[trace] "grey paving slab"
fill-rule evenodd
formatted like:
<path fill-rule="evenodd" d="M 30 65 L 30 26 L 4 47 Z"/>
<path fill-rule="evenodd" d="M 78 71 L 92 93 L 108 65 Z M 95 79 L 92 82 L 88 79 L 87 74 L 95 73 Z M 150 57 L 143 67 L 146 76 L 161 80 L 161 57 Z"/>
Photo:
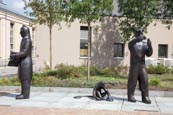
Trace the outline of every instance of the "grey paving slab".
<path fill-rule="evenodd" d="M 132 103 L 128 101 L 126 100 L 128 99 L 125 100 L 123 104 L 122 111 L 147 111 L 160 112 L 160 110 L 158 106 L 157 105 L 155 98 L 153 97 L 150 98 L 152 102 L 153 103 L 149 104 L 142 103 L 141 98 L 141 96 L 137 96 L 136 98 L 137 102 L 136 103 Z"/>
<path fill-rule="evenodd" d="M 81 108 L 85 108 L 86 104 L 87 103 L 81 102 L 83 103 L 79 102 L 69 102 L 65 101 L 63 102 L 52 103 L 48 106 L 50 107 L 57 108 L 75 108 L 80 109 Z"/>
<path fill-rule="evenodd" d="M 45 97 L 47 96 L 41 97 L 43 96 L 36 96 L 38 97 L 33 97 L 28 100 L 33 101 L 37 102 L 36 101 L 40 102 L 38 101 L 43 102 L 56 102 L 60 100 L 58 97 L 53 97 L 55 98 L 49 97 Z"/>
<path fill-rule="evenodd" d="M 159 108 L 162 113 L 173 113 L 173 98 L 169 97 L 156 97 L 157 104 Z"/>
<path fill-rule="evenodd" d="M 40 92 L 40 94 L 38 95 L 42 96 L 46 96 L 52 98 L 50 97 L 54 98 L 52 97 L 59 97 L 57 98 L 61 97 L 64 97 L 70 94 L 68 93 L 64 93 L 50 92 Z"/>
<path fill-rule="evenodd" d="M 10 106 L 15 104 L 17 102 L 14 100 L 8 100 L 0 99 L 0 106 Z"/>
<path fill-rule="evenodd" d="M 171 103 L 172 102 L 173 104 L 173 97 L 155 97 L 156 101 L 164 101 L 165 102 L 166 101 Z"/>
<path fill-rule="evenodd" d="M 31 92 L 49 92 L 53 93 L 51 92 L 64 93 L 72 93 L 87 94 L 92 95 L 92 92 L 93 88 L 72 88 L 56 87 L 31 87 Z M 155 91 L 151 90 L 149 94 L 151 98 L 152 97 L 173 97 L 173 91 Z M 20 92 L 21 88 L 20 86 L 1 86 L 0 89 L 0 91 L 11 91 Z M 109 90 L 112 96 L 113 95 L 127 95 L 127 90 L 125 89 L 109 89 Z M 137 90 L 135 92 L 135 96 L 141 96 L 141 92 Z"/>
<path fill-rule="evenodd" d="M 73 97 L 63 97 L 65 98 L 61 98 L 59 101 L 60 103 L 69 102 L 77 103 L 78 102 L 84 103 L 88 103 L 91 99 L 87 97 L 84 97 L 80 99 L 76 99 Z"/>
<path fill-rule="evenodd" d="M 16 75 L 17 73 L 18 68 L 16 67 L 0 67 L 0 74 L 1 72 L 0 77 L 10 77 Z"/>
<path fill-rule="evenodd" d="M 49 102 L 35 101 L 25 100 L 27 101 L 18 102 L 11 106 L 16 107 L 49 107 Z"/>
<path fill-rule="evenodd" d="M 111 103 L 88 103 L 86 107 L 84 108 L 89 109 L 105 110 L 113 110 L 120 111 L 122 106 L 121 103 L 117 104 L 116 104 L 109 102 Z"/>
<path fill-rule="evenodd" d="M 87 92 L 81 92 L 79 91 L 83 89 L 76 88 L 74 92 L 69 92 L 67 91 L 72 89 L 66 87 L 66 91 L 62 92 L 48 92 L 50 91 L 42 92 L 43 91 L 35 92 L 31 91 L 30 99 L 18 100 L 15 99 L 15 96 L 20 93 L 16 93 L 16 91 L 10 92 L 12 91 L 7 92 L 9 91 L 3 92 L 5 91 L 0 92 L 0 106 L 24 107 L 36 107 L 55 108 L 62 108 L 81 109 L 104 110 L 126 111 L 141 111 L 159 113 L 166 113 L 173 114 L 173 97 L 162 97 L 157 96 L 157 94 L 150 97 L 150 98 L 152 102 L 151 104 L 145 104 L 141 102 L 141 96 L 137 95 L 135 95 L 135 97 L 137 101 L 136 103 L 132 103 L 127 101 L 127 96 L 128 95 L 119 93 L 117 94 L 112 94 L 110 95 L 114 98 L 113 102 L 103 101 L 97 101 L 91 97 L 87 97 L 87 96 L 91 96 L 93 94 L 91 92 L 87 93 L 89 91 L 88 89 Z M 76 96 L 81 96 L 81 98 L 73 98 Z M 155 93 L 161 93 L 156 91 Z"/>
<path fill-rule="evenodd" d="M 161 107 L 160 105 L 159 109 L 160 107 L 160 112 L 163 113 L 172 113 L 173 115 L 173 106 L 163 106 Z"/>

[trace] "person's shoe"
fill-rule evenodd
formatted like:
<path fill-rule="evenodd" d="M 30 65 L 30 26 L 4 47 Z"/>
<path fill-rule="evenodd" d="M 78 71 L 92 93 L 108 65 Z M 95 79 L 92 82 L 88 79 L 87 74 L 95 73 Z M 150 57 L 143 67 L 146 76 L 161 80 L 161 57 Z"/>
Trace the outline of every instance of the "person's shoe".
<path fill-rule="evenodd" d="M 135 103 L 136 101 L 136 99 L 132 96 L 130 97 L 128 97 L 128 101 L 131 102 Z"/>
<path fill-rule="evenodd" d="M 147 104 L 151 104 L 151 99 L 150 101 L 149 97 L 142 97 L 142 102 Z"/>
<path fill-rule="evenodd" d="M 24 95 L 20 94 L 21 95 L 16 95 L 16 99 L 29 99 L 29 97 L 25 97 Z"/>

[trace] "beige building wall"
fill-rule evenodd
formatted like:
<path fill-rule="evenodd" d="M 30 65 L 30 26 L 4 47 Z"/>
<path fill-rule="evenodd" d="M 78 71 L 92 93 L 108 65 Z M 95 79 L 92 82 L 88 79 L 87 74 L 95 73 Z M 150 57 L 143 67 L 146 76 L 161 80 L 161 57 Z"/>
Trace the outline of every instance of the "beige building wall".
<path fill-rule="evenodd" d="M 59 30 L 59 26 L 55 25 L 53 28 L 52 33 L 52 44 L 53 62 L 53 66 L 54 66 L 61 63 L 72 65 L 81 65 L 83 62 L 84 61 L 80 59 L 80 25 L 77 21 L 73 23 L 72 23 L 70 27 L 66 26 L 66 24 L 64 23 L 62 23 L 62 28 L 63 29 Z M 49 65 L 49 43 L 50 43 L 49 30 L 47 26 L 43 25 L 37 25 L 36 28 L 36 41 L 35 41 L 37 45 L 36 46 L 36 52 L 37 62 L 36 60 L 37 69 L 44 67 L 46 65 L 44 65 L 45 63 Z"/>
<path fill-rule="evenodd" d="M 155 58 L 159 58 L 158 55 L 158 45 L 161 44 L 168 44 L 168 58 L 172 58 L 173 60 L 173 27 L 172 25 L 169 31 L 166 27 L 166 25 L 164 25 L 158 22 L 156 26 L 152 26 L 154 25 L 154 21 L 148 28 L 148 34 L 147 32 L 146 36 L 151 39 L 154 51 L 152 57 Z"/>
<path fill-rule="evenodd" d="M 13 44 L 14 46 L 13 51 L 14 51 L 18 52 L 19 50 L 21 38 L 20 33 L 20 27 L 21 29 L 22 25 L 26 25 L 30 27 L 31 35 L 32 33 L 32 27 L 30 26 L 31 22 L 31 20 L 30 19 L 23 16 L 19 15 L 7 10 L 1 9 L 0 10 L 0 66 L 5 66 L 8 62 L 9 57 L 10 53 L 10 23 L 13 23 L 14 26 L 13 31 Z"/>
<path fill-rule="evenodd" d="M 98 66 L 102 68 L 106 67 L 119 66 L 129 66 L 130 53 L 129 52 L 127 45 L 127 43 L 125 44 L 124 57 L 114 57 L 114 43 L 120 43 L 124 42 L 120 39 L 120 35 L 118 31 L 118 25 L 115 25 L 115 20 L 111 18 L 112 19 L 105 19 L 103 22 L 99 23 L 92 24 L 92 51 L 91 55 L 92 55 L 91 59 L 92 65 Z M 62 23 L 62 29 L 58 31 L 58 27 L 56 24 L 53 28 L 53 36 L 52 34 L 53 42 L 53 66 L 62 63 L 70 65 L 74 65 L 78 66 L 86 63 L 87 58 L 81 58 L 80 55 L 80 26 L 88 26 L 86 25 L 81 24 L 77 21 L 73 22 L 70 27 L 66 27 L 65 23 Z M 150 38 L 152 42 L 154 51 L 152 56 L 150 57 L 153 58 L 159 59 L 158 56 L 158 44 L 168 44 L 168 58 L 172 58 L 173 48 L 173 32 L 172 34 L 173 27 L 169 30 L 165 28 L 165 25 L 160 24 L 162 23 L 157 23 L 157 26 L 153 26 L 153 22 L 148 28 L 148 33 L 146 34 L 147 38 Z M 37 25 L 36 32 L 36 42 L 37 46 L 36 55 L 37 55 L 36 62 L 36 67 L 37 69 L 42 68 L 46 65 L 43 64 L 45 63 L 49 65 L 49 30 L 47 26 L 43 25 Z"/>

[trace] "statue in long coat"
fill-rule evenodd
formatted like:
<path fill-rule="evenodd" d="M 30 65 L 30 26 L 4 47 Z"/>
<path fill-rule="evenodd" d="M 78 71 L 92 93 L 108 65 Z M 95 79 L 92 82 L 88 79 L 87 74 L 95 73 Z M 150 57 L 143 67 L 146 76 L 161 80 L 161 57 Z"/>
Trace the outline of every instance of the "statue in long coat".
<path fill-rule="evenodd" d="M 20 80 L 21 84 L 21 94 L 17 95 L 16 94 L 16 99 L 28 99 L 30 95 L 30 85 L 32 78 L 33 71 L 32 66 L 32 44 L 30 35 L 30 31 L 28 27 L 24 25 L 21 28 L 20 33 L 22 37 L 21 43 L 20 46 L 20 52 L 11 52 L 10 58 L 12 58 L 16 60 L 19 60 L 18 69 L 18 76 Z"/>

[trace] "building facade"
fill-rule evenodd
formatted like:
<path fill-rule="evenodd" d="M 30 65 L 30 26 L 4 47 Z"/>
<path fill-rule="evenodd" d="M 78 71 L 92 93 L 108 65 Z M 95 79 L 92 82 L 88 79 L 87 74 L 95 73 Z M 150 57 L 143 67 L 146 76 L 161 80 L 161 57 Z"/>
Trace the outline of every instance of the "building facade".
<path fill-rule="evenodd" d="M 20 33 L 20 29 L 22 25 L 26 25 L 30 27 L 31 37 L 32 38 L 33 50 L 34 70 L 36 71 L 43 68 L 50 63 L 49 54 L 50 54 L 49 49 L 49 28 L 45 25 L 40 25 L 38 24 L 34 26 L 31 23 L 31 19 L 19 14 L 9 10 L 0 4 L 1 5 L 0 10 L 0 66 L 6 66 L 8 62 L 9 54 L 10 56 L 10 51 L 19 51 L 20 44 L 21 38 Z M 128 49 L 128 42 L 124 43 L 120 36 L 118 29 L 118 24 L 114 22 L 116 22 L 116 17 L 106 17 L 100 22 L 92 23 L 91 27 L 92 31 L 91 50 L 91 65 L 100 67 L 100 68 L 120 66 L 129 66 L 130 53 Z M 63 64 L 72 65 L 78 66 L 87 64 L 87 53 L 88 45 L 87 47 L 88 39 L 88 27 L 84 24 L 80 24 L 78 20 L 76 20 L 69 26 L 66 25 L 66 21 L 61 23 L 62 29 L 59 29 L 58 25 L 53 26 L 52 33 L 52 58 L 53 66 L 63 63 Z M 155 21 L 149 25 L 147 34 L 145 34 L 146 37 L 151 39 L 153 47 L 153 55 L 145 60 L 148 66 L 150 64 L 154 65 L 161 64 L 172 66 L 173 64 L 173 27 L 172 25 L 169 31 L 166 26 L 158 22 L 157 21 L 157 26 L 154 26 Z M 113 12 L 117 13 L 117 9 L 114 9 Z"/>
<path fill-rule="evenodd" d="M 0 67 L 4 67 L 8 64 L 9 54 L 10 56 L 10 51 L 14 51 L 18 52 L 19 51 L 21 38 L 20 33 L 20 28 L 24 25 L 28 26 L 30 28 L 31 34 L 33 37 L 33 32 L 34 28 L 31 25 L 31 19 L 28 18 L 24 16 L 10 10 L 6 8 L 6 6 L 2 4 L 0 4 Z"/>
<path fill-rule="evenodd" d="M 114 17 L 110 18 L 106 18 L 101 22 L 99 22 L 92 24 L 92 29 L 91 52 L 91 64 L 98 67 L 102 68 L 106 67 L 123 66 L 129 66 L 130 53 L 128 49 L 128 42 L 126 43 L 123 42 L 118 31 L 118 25 L 116 25 Z M 60 31 L 58 26 L 56 25 L 53 27 L 52 38 L 53 47 L 52 48 L 53 66 L 63 63 L 63 64 L 79 66 L 80 65 L 87 64 L 87 55 L 88 29 L 87 25 L 80 24 L 77 20 L 72 23 L 70 27 L 66 26 L 65 22 L 62 22 L 62 28 Z M 146 59 L 147 64 L 154 64 L 152 65 L 161 64 L 165 64 L 165 60 L 173 60 L 173 27 L 172 25 L 169 31 L 166 26 L 158 22 L 157 21 L 157 26 L 153 26 L 155 22 L 152 22 L 148 28 L 148 33 L 144 36 L 151 39 L 153 47 L 153 55 Z M 47 26 L 43 25 L 37 25 L 35 33 L 36 41 L 36 67 L 37 69 L 41 68 L 45 66 L 45 64 L 49 65 L 49 30 Z M 171 66 L 173 62 L 169 61 Z"/>

